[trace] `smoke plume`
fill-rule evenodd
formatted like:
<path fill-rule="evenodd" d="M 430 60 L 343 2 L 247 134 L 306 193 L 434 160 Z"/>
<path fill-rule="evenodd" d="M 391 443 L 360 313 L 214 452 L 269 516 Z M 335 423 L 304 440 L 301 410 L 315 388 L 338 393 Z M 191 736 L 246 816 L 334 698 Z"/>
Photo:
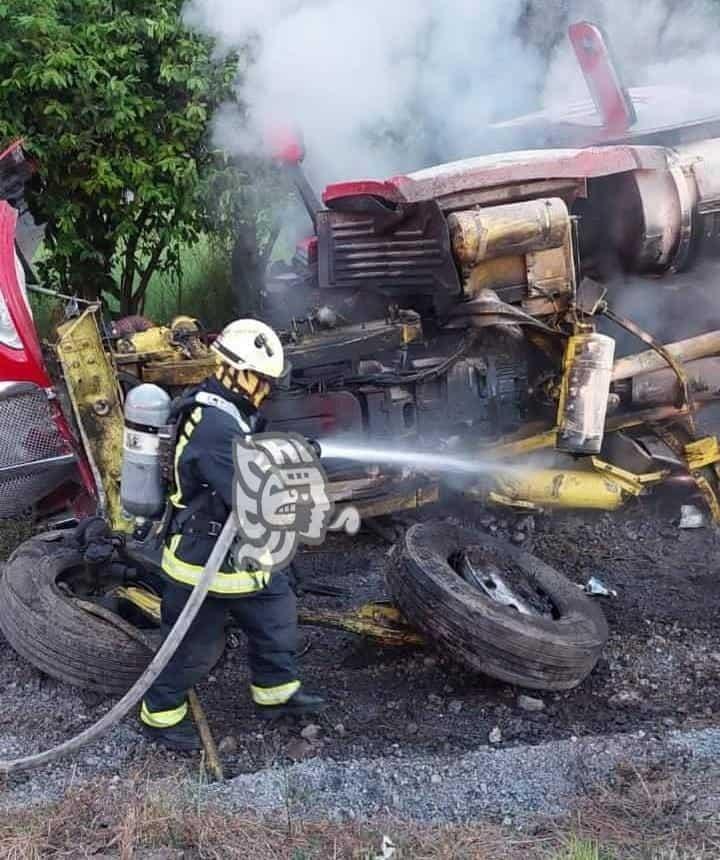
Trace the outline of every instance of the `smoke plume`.
<path fill-rule="evenodd" d="M 615 0 L 571 0 L 567 5 L 567 22 L 589 20 L 602 26 L 608 36 L 615 61 L 621 71 L 624 82 L 630 89 L 651 86 L 678 88 L 684 90 L 683 96 L 670 94 L 665 107 L 654 104 L 654 118 L 659 122 L 681 122 L 685 115 L 697 117 L 703 106 L 712 103 L 711 97 L 720 83 L 720 63 L 717 58 L 716 33 L 720 18 L 720 9 L 714 0 L 646 0 L 636 3 L 626 3 Z M 566 104 L 570 101 L 588 99 L 588 91 L 570 44 L 564 40 L 559 42 L 548 66 L 544 99 L 546 103 Z M 667 110 L 665 117 L 657 112 Z"/>
<path fill-rule="evenodd" d="M 717 92 L 720 65 L 712 56 L 719 11 L 710 0 L 648 0 L 636 4 L 615 0 L 362 0 L 188 0 L 184 11 L 187 24 L 215 37 L 221 51 L 240 48 L 248 59 L 237 87 L 244 111 L 229 105 L 215 116 L 216 143 L 233 153 L 262 151 L 266 130 L 279 125 L 298 127 L 304 134 L 311 177 L 317 182 L 405 172 L 437 162 L 489 151 L 488 123 L 554 103 L 590 97 L 565 33 L 568 23 L 584 18 L 600 23 L 606 29 L 627 83 L 635 85 L 664 84 Z M 690 105 L 687 99 L 675 99 L 670 108 L 676 121 Z"/>
<path fill-rule="evenodd" d="M 216 37 L 222 50 L 252 44 L 255 59 L 238 85 L 250 119 L 247 126 L 238 112 L 228 108 L 216 118 L 217 142 L 232 150 L 258 149 L 265 129 L 277 124 L 298 126 L 304 134 L 310 167 L 321 181 L 365 175 L 381 176 L 422 166 L 431 159 L 473 153 L 477 150 L 484 126 L 497 117 L 507 117 L 534 107 L 544 62 L 539 52 L 525 44 L 516 29 L 525 0 L 374 0 L 190 0 L 184 13 L 189 24 Z"/>

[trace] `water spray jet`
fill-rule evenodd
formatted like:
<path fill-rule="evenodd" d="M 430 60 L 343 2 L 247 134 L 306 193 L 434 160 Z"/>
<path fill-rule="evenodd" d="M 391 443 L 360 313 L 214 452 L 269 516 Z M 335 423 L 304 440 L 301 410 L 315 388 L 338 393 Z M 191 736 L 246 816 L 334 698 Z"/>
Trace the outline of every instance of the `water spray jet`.
<path fill-rule="evenodd" d="M 435 453 L 420 449 L 394 449 L 390 447 L 381 447 L 372 442 L 355 442 L 330 439 L 325 439 L 318 442 L 324 459 L 335 459 L 350 460 L 363 463 L 390 466 L 403 466 L 421 471 L 472 475 L 527 474 L 527 467 L 511 466 L 507 464 L 478 457 L 476 453 Z"/>

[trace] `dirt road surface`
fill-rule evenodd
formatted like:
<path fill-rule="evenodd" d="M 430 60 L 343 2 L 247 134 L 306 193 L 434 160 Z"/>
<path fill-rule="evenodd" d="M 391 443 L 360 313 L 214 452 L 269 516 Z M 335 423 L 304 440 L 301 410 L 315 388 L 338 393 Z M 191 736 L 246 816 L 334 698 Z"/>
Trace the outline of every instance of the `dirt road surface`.
<path fill-rule="evenodd" d="M 281 723 L 268 727 L 256 720 L 249 700 L 244 637 L 235 631 L 224 657 L 198 692 L 221 747 L 227 775 L 233 777 L 308 759 L 320 759 L 332 765 L 371 760 L 406 769 L 413 761 L 458 760 L 490 750 L 532 747 L 557 741 L 573 743 L 609 735 L 628 736 L 622 743 L 632 748 L 635 738 L 706 729 L 716 725 L 720 699 L 720 584 L 716 572 L 720 536 L 714 526 L 682 531 L 677 526 L 678 513 L 637 503 L 619 514 L 568 514 L 538 518 L 525 546 L 579 584 L 596 575 L 618 593 L 616 598 L 600 598 L 610 626 L 610 640 L 594 673 L 576 689 L 562 694 L 523 691 L 468 673 L 433 651 L 380 648 L 343 632 L 303 627 L 301 665 L 305 685 L 327 696 L 329 709 L 314 723 Z M 74 734 L 98 718 L 112 704 L 41 676 L 0 640 L 0 757 L 42 749 Z M 63 794 L 70 780 L 80 781 L 100 775 L 119 781 L 141 769 L 150 779 L 183 767 L 193 779 L 199 763 L 156 750 L 146 742 L 130 717 L 108 737 L 70 761 L 31 775 L 20 775 L 9 780 L 0 802 L 10 805 L 41 802 Z M 301 556 L 299 567 L 305 584 L 328 584 L 348 590 L 344 598 L 302 595 L 302 604 L 338 608 L 385 596 L 383 570 L 390 544 L 378 536 L 363 534 L 353 540 L 331 537 L 321 551 Z M 461 522 L 511 535 L 514 529 L 510 518 L 491 521 L 485 511 L 463 507 Z M 446 509 L 423 514 L 457 521 L 457 512 Z M 534 702 L 519 699 L 525 692 Z"/>

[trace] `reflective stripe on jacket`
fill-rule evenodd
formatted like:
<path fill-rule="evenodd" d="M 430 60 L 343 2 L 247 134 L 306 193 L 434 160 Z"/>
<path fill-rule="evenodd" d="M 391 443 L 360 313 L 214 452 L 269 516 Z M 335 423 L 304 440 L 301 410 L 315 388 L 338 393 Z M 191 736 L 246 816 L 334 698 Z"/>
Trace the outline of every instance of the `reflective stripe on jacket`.
<path fill-rule="evenodd" d="M 210 591 L 216 595 L 233 596 L 240 596 L 256 592 L 264 588 L 268 583 L 271 575 L 269 571 L 255 571 L 233 570 L 229 572 L 220 571 L 215 577 Z M 201 575 L 205 565 L 183 561 L 178 555 L 178 547 L 183 535 L 175 535 L 170 540 L 169 545 L 165 547 L 162 559 L 162 567 L 165 573 L 176 581 L 194 588 Z"/>

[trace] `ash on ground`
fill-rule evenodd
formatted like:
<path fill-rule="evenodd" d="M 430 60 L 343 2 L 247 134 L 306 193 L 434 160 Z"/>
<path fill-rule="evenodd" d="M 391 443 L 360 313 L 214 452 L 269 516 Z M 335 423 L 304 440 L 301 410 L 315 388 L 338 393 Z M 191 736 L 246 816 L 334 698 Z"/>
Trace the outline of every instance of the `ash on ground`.
<path fill-rule="evenodd" d="M 610 640 L 596 669 L 577 689 L 564 693 L 525 691 L 469 673 L 432 650 L 379 648 L 350 634 L 319 628 L 302 627 L 301 675 L 307 687 L 328 697 L 328 710 L 314 721 L 264 724 L 256 719 L 249 696 L 244 637 L 233 630 L 231 644 L 207 681 L 198 688 L 230 776 L 316 756 L 340 762 L 369 758 L 393 760 L 429 755 L 457 755 L 478 750 L 613 733 L 700 728 L 712 724 L 720 703 L 720 633 L 716 621 L 720 604 L 720 587 L 715 568 L 720 538 L 714 526 L 686 531 L 677 528 L 677 513 L 661 513 L 637 504 L 614 514 L 567 514 L 535 518 L 534 529 L 527 529 L 522 545 L 581 585 L 594 575 L 617 592 L 617 598 L 600 598 L 610 629 Z M 111 705 L 42 676 L 0 641 L 0 757 L 38 750 L 71 736 L 95 721 Z M 384 571 L 390 544 L 380 536 L 364 533 L 353 539 L 333 535 L 319 551 L 301 555 L 298 564 L 304 584 L 332 586 L 346 591 L 343 597 L 301 596 L 299 604 L 338 609 L 385 597 Z M 102 741 L 81 753 L 73 768 L 76 778 L 98 773 L 122 777 L 134 768 L 161 775 L 179 767 L 196 774 L 198 762 L 175 757 L 147 745 L 134 719 L 129 718 Z M 444 517 L 512 538 L 518 532 L 516 518 L 464 505 L 460 512 L 427 510 L 418 517 Z M 72 767 L 62 763 L 31 778 L 21 776 L 13 781 L 13 796 L 36 800 L 62 791 Z"/>

